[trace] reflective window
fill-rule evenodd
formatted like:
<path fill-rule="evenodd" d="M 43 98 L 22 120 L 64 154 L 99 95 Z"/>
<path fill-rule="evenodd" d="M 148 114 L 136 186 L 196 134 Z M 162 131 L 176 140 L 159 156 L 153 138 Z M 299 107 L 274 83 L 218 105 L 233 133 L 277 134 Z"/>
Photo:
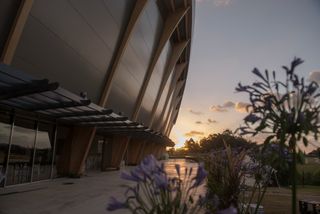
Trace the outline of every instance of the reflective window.
<path fill-rule="evenodd" d="M 11 129 L 10 120 L 9 116 L 4 114 L 1 111 L 0 118 L 0 171 L 4 176 L 5 172 L 5 169 L 7 161 L 8 155 L 9 144 L 10 130 Z M 1 188 L 4 184 L 4 179 L 1 184 L 0 182 L 0 186 Z"/>
<path fill-rule="evenodd" d="M 33 157 L 35 137 L 36 132 L 35 131 L 35 125 L 34 121 L 26 120 L 27 119 L 16 118 L 15 123 L 12 139 L 11 152 L 9 156 L 9 163 L 7 171 L 7 180 L 6 185 L 10 185 L 28 182 L 32 181 L 31 180 L 31 176 Z"/>
<path fill-rule="evenodd" d="M 53 132 L 53 128 L 52 126 L 48 124 L 40 123 L 38 129 L 35 149 L 36 147 L 35 153 L 35 157 L 33 171 L 33 181 L 37 181 L 41 180 L 48 179 L 50 178 L 52 162 L 54 142 Z"/>

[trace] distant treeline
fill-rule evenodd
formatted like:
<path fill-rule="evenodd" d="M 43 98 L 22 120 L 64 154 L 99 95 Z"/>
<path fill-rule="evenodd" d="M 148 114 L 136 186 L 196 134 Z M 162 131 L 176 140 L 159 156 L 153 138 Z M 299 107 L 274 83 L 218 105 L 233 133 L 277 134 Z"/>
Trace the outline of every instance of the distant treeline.
<path fill-rule="evenodd" d="M 186 141 L 183 148 L 174 150 L 174 149 L 169 150 L 170 155 L 185 155 L 192 154 L 205 153 L 217 151 L 222 150 L 225 148 L 224 143 L 228 144 L 233 149 L 240 150 L 253 148 L 257 146 L 257 144 L 242 137 L 234 134 L 231 130 L 226 130 L 221 133 L 213 134 L 211 134 L 207 137 L 202 138 L 199 142 L 195 142 L 192 138 Z"/>

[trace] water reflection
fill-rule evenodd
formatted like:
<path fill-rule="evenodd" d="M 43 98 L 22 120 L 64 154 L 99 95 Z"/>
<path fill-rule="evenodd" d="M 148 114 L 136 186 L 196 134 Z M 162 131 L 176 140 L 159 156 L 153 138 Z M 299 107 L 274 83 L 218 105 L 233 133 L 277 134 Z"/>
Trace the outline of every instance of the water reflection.
<path fill-rule="evenodd" d="M 180 166 L 181 179 L 184 180 L 185 178 L 185 170 L 188 169 L 188 173 L 189 173 L 189 169 L 192 168 L 192 172 L 190 178 L 192 178 L 196 175 L 199 164 L 198 163 L 191 160 L 185 159 L 171 159 L 163 161 L 165 169 L 169 177 L 174 177 L 178 176 L 176 170 L 175 165 L 177 164 L 181 165 Z M 205 183 L 199 187 L 197 192 L 196 195 L 204 195 L 205 193 Z"/>
<path fill-rule="evenodd" d="M 170 177 L 172 177 L 177 176 L 176 169 L 175 170 L 175 165 L 178 164 L 180 165 L 180 170 L 182 175 L 184 175 L 185 171 L 186 168 L 191 169 L 189 168 L 193 168 L 192 172 L 192 176 L 190 177 L 194 177 L 196 174 L 197 169 L 198 167 L 198 163 L 195 162 L 187 159 L 171 159 L 163 161 L 165 168 L 166 171 Z"/>

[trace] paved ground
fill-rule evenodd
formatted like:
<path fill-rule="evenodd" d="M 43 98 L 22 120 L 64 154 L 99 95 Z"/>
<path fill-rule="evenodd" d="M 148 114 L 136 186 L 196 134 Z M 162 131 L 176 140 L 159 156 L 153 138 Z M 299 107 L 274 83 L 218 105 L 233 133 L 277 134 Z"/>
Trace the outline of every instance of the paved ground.
<path fill-rule="evenodd" d="M 107 213 L 106 208 L 110 197 L 113 196 L 118 199 L 122 199 L 125 188 L 120 186 L 128 183 L 120 178 L 120 171 L 112 171 L 108 172 L 102 172 L 90 173 L 86 176 L 80 179 L 62 178 L 30 184 L 3 188 L 0 188 L 0 214 L 85 214 L 102 214 Z M 192 175 L 194 176 L 196 173 L 197 164 L 182 159 L 170 160 L 165 162 L 165 168 L 169 176 L 176 176 L 175 164 L 181 164 L 181 172 L 184 172 L 185 167 L 189 168 L 192 167 L 194 168 Z M 111 213 L 116 214 L 125 214 L 129 212 L 123 210 L 119 210 Z M 198 193 L 204 192 L 204 185 L 199 189 Z M 133 168 L 127 166 L 120 170 L 129 170 Z"/>
<path fill-rule="evenodd" d="M 91 173 L 85 177 L 80 179 L 75 179 L 63 178 L 30 184 L 4 188 L 0 188 L 0 214 L 57 214 L 71 214 L 75 213 L 80 214 L 100 214 L 107 213 L 106 208 L 110 195 L 118 198 L 123 196 L 124 188 L 119 187 L 126 183 L 120 177 L 120 171 L 111 171 L 113 172 Z M 112 214 L 127 213 L 123 211 L 112 212 Z"/>

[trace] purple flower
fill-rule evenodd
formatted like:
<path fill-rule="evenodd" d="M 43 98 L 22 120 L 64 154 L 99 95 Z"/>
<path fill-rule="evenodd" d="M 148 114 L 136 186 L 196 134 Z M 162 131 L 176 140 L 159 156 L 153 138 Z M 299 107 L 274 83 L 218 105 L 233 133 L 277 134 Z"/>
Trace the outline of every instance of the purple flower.
<path fill-rule="evenodd" d="M 156 185 L 159 189 L 166 189 L 168 186 L 168 180 L 165 174 L 155 174 L 154 177 L 154 181 Z"/>
<path fill-rule="evenodd" d="M 126 173 L 127 172 L 122 172 L 121 174 L 121 178 L 127 180 L 137 182 L 143 181 L 145 180 L 143 176 L 136 171 L 131 171 L 130 174 Z"/>
<path fill-rule="evenodd" d="M 144 158 L 140 165 L 138 167 L 143 173 L 144 174 L 150 177 L 153 173 L 161 171 L 163 171 L 163 167 L 161 166 L 153 155 L 149 155 L 145 158 Z"/>
<path fill-rule="evenodd" d="M 202 164 L 200 164 L 197 170 L 197 173 L 195 177 L 193 178 L 194 182 L 192 186 L 191 185 L 190 189 L 197 187 L 202 184 L 207 176 L 208 173 L 207 173 Z"/>
<path fill-rule="evenodd" d="M 217 214 L 237 214 L 237 209 L 235 207 L 231 206 L 228 208 L 217 212 Z"/>
<path fill-rule="evenodd" d="M 118 200 L 113 197 L 110 197 L 110 201 L 107 207 L 108 212 L 109 211 L 113 211 L 119 209 L 126 209 L 128 207 L 126 203 L 118 201 Z"/>

